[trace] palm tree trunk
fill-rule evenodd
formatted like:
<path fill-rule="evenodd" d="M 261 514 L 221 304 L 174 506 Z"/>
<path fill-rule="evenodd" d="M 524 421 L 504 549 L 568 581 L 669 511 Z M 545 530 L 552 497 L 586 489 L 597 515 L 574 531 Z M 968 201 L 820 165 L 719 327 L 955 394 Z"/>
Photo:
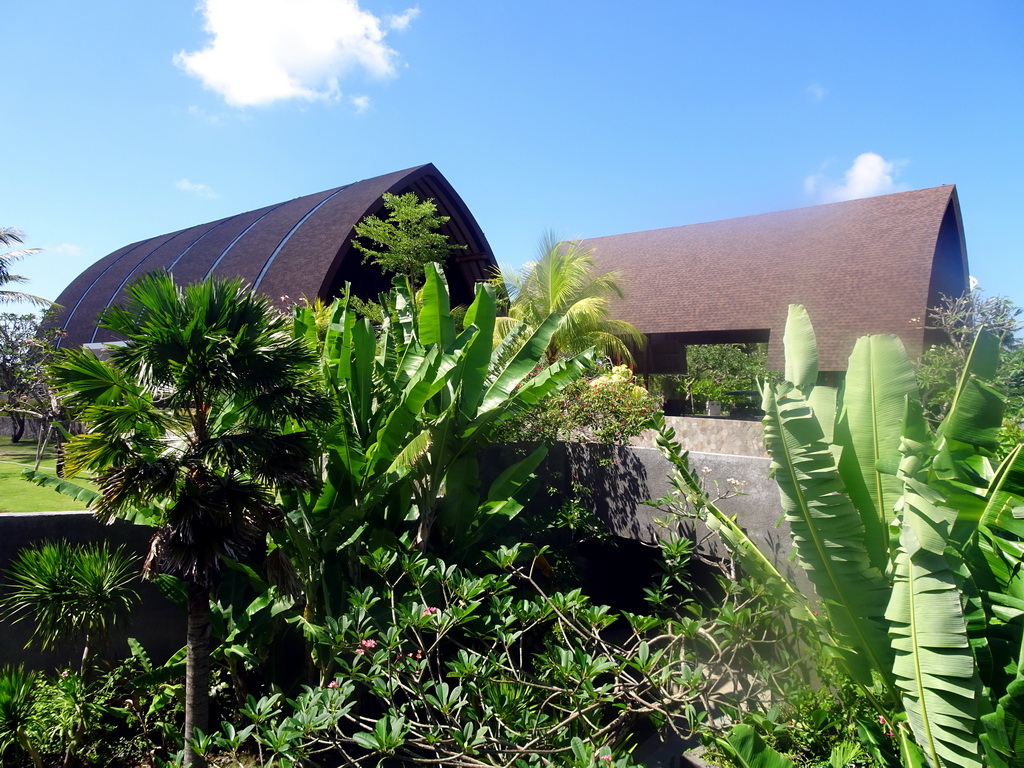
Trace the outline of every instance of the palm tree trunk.
<path fill-rule="evenodd" d="M 205 759 L 194 753 L 189 744 L 197 727 L 204 733 L 208 732 L 209 714 L 210 640 L 210 595 L 208 587 L 191 581 L 188 585 L 188 606 L 185 711 L 185 764 L 197 768 L 205 768 Z"/>

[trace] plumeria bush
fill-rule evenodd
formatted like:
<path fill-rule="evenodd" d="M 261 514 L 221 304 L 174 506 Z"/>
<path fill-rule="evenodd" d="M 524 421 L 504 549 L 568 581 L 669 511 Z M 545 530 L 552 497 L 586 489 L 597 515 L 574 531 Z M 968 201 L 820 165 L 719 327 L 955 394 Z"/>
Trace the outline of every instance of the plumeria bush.
<path fill-rule="evenodd" d="M 200 737 L 195 744 L 198 753 L 232 757 L 234 764 L 292 765 L 313 759 L 320 765 L 376 765 L 384 757 L 401 763 L 432 762 L 455 766 L 634 766 L 633 749 L 660 729 L 692 738 L 710 711 L 745 710 L 766 688 L 748 670 L 773 670 L 768 679 L 800 657 L 788 652 L 792 628 L 750 583 L 723 579 L 714 585 L 720 608 L 677 599 L 682 589 L 691 594 L 692 541 L 671 535 L 665 549 L 664 576 L 650 587 L 650 615 L 620 614 L 594 604 L 578 590 L 547 592 L 536 549 L 523 545 L 488 552 L 480 566 L 465 570 L 401 547 L 380 548 L 362 557 L 366 586 L 349 590 L 346 612 L 317 625 L 293 618 L 309 637 L 325 677 L 292 698 L 279 692 L 249 697 L 238 722 L 223 722 L 217 733 Z"/>

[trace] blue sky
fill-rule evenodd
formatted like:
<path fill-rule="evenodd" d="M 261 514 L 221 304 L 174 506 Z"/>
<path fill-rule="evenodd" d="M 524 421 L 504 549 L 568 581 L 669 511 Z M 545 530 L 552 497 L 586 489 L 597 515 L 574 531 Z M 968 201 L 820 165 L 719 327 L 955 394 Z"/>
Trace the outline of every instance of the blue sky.
<path fill-rule="evenodd" d="M 0 79 L 7 106 L 0 137 L 6 155 L 0 192 L 0 224 L 20 228 L 42 253 L 18 265 L 33 292 L 51 299 L 91 262 L 130 242 L 402 168 L 433 162 L 467 202 L 503 265 L 528 261 L 544 231 L 588 237 L 722 219 L 846 198 L 955 183 L 959 190 L 972 273 L 986 290 L 1024 304 L 1024 4 L 1017 0 L 778 3 L 710 0 L 638 3 L 420 0 L 418 4 L 372 0 L 207 0 L 201 3 L 56 0 L 4 4 L 5 60 Z"/>

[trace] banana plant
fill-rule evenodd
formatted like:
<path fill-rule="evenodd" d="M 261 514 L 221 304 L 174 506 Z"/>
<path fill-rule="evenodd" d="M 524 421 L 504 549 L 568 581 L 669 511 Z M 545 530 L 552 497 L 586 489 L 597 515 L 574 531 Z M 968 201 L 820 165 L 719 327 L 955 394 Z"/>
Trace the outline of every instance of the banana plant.
<path fill-rule="evenodd" d="M 896 336 L 868 336 L 857 341 L 841 391 L 818 385 L 816 340 L 805 310 L 793 305 L 786 331 L 786 381 L 764 385 L 765 439 L 798 559 L 830 621 L 829 641 L 840 664 L 888 722 L 896 724 L 903 765 L 1008 767 L 1024 763 L 1024 634 L 1024 459 L 1019 446 L 1000 463 L 995 455 L 1003 408 L 1001 395 L 990 383 L 998 358 L 998 343 L 984 331 L 978 335 L 948 415 L 934 433 L 923 418 L 912 365 Z M 722 540 L 730 547 L 748 551 L 753 545 L 735 525 Z M 757 576 L 775 578 L 767 569 L 758 568 Z M 693 477 L 676 473 L 685 484 Z"/>
<path fill-rule="evenodd" d="M 382 297 L 386 318 L 379 330 L 350 310 L 344 299 L 330 307 L 326 332 L 320 332 L 313 308 L 296 309 L 295 332 L 320 349 L 322 380 L 337 409 L 337 419 L 324 431 L 318 469 L 323 482 L 315 490 L 284 493 L 286 522 L 272 537 L 296 568 L 305 598 L 304 620 L 315 624 L 331 620 L 342 603 L 341 591 L 359 582 L 358 552 L 403 540 L 408 546 L 440 553 L 451 563 L 475 556 L 480 541 L 521 510 L 529 494 L 532 473 L 546 453 L 540 447 L 484 485 L 479 460 L 494 423 L 529 406 L 581 375 L 591 353 L 565 358 L 543 368 L 539 365 L 560 317 L 554 315 L 531 333 L 517 332 L 507 344 L 492 345 L 498 306 L 493 285 L 479 284 L 460 333 L 450 310 L 448 289 L 440 268 L 427 264 L 423 288 L 415 295 L 406 279 L 396 278 L 392 293 Z"/>

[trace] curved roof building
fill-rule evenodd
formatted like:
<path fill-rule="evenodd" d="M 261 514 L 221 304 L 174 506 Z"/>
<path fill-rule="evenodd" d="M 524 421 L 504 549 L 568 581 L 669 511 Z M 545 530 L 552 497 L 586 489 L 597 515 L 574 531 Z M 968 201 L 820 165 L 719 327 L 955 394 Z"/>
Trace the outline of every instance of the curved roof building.
<path fill-rule="evenodd" d="M 127 245 L 102 258 L 78 276 L 56 299 L 63 308 L 54 322 L 66 329 L 65 345 L 115 341 L 114 336 L 96 328 L 95 322 L 101 311 L 118 301 L 126 285 L 144 273 L 168 269 L 182 285 L 214 275 L 240 278 L 273 298 L 333 298 L 348 281 L 362 298 L 373 298 L 390 287 L 390 280 L 374 264 L 363 264 L 363 255 L 352 247 L 353 226 L 367 215 L 387 216 L 382 201 L 383 193 L 403 194 L 410 191 L 435 200 L 439 213 L 451 218 L 442 230 L 452 243 L 467 246 L 452 252 L 445 269 L 454 305 L 471 303 L 476 282 L 491 276 L 496 263 L 485 236 L 462 199 L 434 166 L 429 164 L 365 180 Z"/>
<path fill-rule="evenodd" d="M 938 305 L 940 294 L 959 295 L 968 289 L 967 257 L 957 193 L 954 185 L 693 225 L 588 239 L 582 242 L 593 250 L 600 272 L 617 270 L 624 274 L 625 299 L 614 304 L 617 318 L 630 322 L 649 337 L 648 348 L 638 356 L 639 367 L 647 373 L 683 373 L 685 345 L 757 341 L 769 343 L 769 368 L 783 366 L 782 338 L 789 303 L 805 304 L 817 334 L 821 371 L 844 371 L 856 338 L 869 333 L 898 333 L 911 355 L 919 355 L 927 339 L 924 324 L 928 308 Z"/>

